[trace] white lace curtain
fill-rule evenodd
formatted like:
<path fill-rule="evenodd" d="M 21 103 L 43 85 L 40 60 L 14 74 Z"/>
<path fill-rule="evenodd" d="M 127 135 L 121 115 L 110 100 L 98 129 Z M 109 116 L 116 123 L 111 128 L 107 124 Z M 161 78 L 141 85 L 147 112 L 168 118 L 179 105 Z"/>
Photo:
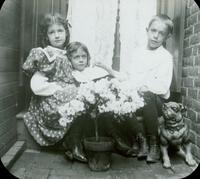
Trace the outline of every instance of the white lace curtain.
<path fill-rule="evenodd" d="M 120 37 L 121 43 L 120 64 L 120 69 L 122 70 L 126 70 L 127 65 L 130 64 L 130 60 L 135 60 L 131 58 L 131 57 L 134 52 L 135 49 L 140 46 L 145 45 L 147 37 L 146 36 L 146 28 L 150 19 L 152 18 L 152 16 L 156 14 L 156 1 L 158 0 L 121 0 L 120 12 Z"/>
<path fill-rule="evenodd" d="M 71 41 L 78 41 L 82 42 L 86 44 L 91 54 L 92 60 L 98 60 L 103 62 L 111 66 L 112 62 L 113 51 L 114 45 L 114 39 L 115 27 L 117 12 L 117 0 L 69 0 L 69 12 L 68 17 L 70 21 L 72 26 L 71 33 Z M 147 24 L 150 19 L 156 12 L 156 0 L 121 0 L 120 5 L 120 35 L 121 45 L 120 68 L 125 70 L 128 63 L 135 48 L 145 43 L 146 35 L 145 29 Z"/>

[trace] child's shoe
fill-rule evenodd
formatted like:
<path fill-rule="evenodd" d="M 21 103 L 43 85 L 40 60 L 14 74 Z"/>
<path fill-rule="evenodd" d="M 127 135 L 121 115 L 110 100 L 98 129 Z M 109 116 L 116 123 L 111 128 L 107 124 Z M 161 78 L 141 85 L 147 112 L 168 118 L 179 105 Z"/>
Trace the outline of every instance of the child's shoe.
<path fill-rule="evenodd" d="M 148 149 L 146 136 L 145 138 L 142 134 L 143 133 L 141 133 L 137 135 L 137 137 L 139 145 L 139 151 L 137 156 L 138 160 L 141 160 L 146 158 L 148 153 Z"/>
<path fill-rule="evenodd" d="M 157 137 L 155 136 L 150 136 L 149 139 L 149 152 L 147 156 L 147 160 L 146 158 L 147 163 L 156 163 L 160 158 L 160 150 Z"/>

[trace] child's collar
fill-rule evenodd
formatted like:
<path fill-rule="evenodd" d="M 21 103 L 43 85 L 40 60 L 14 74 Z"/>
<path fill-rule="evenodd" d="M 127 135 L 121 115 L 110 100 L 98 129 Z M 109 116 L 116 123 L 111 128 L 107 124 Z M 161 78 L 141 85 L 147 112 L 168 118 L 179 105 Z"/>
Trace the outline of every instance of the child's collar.
<path fill-rule="evenodd" d="M 54 51 L 60 52 L 61 53 L 66 54 L 66 48 L 62 49 L 54 47 L 49 45 L 50 46 L 45 47 L 51 49 Z"/>
<path fill-rule="evenodd" d="M 50 63 L 51 62 L 55 60 L 57 56 L 62 56 L 66 55 L 66 50 L 57 48 L 50 46 L 48 46 L 43 49 L 41 49 L 46 56 Z"/>
<path fill-rule="evenodd" d="M 153 52 L 164 48 L 162 44 L 161 46 L 160 46 L 155 49 L 148 49 L 150 48 L 146 47 L 146 50 L 151 51 Z"/>

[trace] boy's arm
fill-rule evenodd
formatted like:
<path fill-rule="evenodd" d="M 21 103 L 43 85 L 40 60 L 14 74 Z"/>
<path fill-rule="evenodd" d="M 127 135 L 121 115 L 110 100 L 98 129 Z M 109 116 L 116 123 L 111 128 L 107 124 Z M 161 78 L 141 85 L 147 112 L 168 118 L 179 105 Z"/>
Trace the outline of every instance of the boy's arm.
<path fill-rule="evenodd" d="M 30 83 L 31 90 L 32 90 L 35 95 L 44 96 L 48 96 L 53 95 L 56 91 L 61 90 L 62 90 L 62 87 L 57 84 L 54 82 L 48 82 L 48 78 L 44 76 L 45 75 L 40 72 L 36 72 L 32 77 Z"/>
<path fill-rule="evenodd" d="M 127 75 L 125 74 L 114 70 L 110 67 L 100 62 L 95 62 L 94 65 L 104 69 L 105 70 L 110 74 L 108 75 L 110 75 L 122 81 L 127 79 Z"/>

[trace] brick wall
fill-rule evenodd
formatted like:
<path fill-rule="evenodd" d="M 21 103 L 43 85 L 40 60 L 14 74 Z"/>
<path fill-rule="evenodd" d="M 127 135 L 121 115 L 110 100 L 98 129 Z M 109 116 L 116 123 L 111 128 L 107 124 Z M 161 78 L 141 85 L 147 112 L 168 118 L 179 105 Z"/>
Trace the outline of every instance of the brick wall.
<path fill-rule="evenodd" d="M 182 70 L 182 86 L 181 90 L 182 94 L 182 102 L 187 106 L 188 110 L 186 115 L 186 119 L 189 124 L 191 130 L 192 150 L 194 155 L 196 159 L 200 160 L 200 10 L 198 6 L 194 0 L 186 0 L 185 26 L 184 47 L 183 57 Z"/>

